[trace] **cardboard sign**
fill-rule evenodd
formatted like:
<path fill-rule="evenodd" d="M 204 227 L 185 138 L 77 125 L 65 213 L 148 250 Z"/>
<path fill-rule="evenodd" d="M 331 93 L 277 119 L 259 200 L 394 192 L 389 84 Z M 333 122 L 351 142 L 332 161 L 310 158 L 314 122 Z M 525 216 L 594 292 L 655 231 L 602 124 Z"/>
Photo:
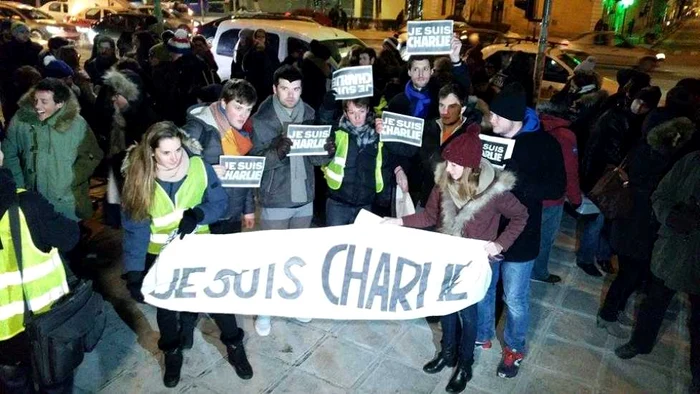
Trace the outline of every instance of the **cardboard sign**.
<path fill-rule="evenodd" d="M 226 168 L 226 172 L 224 177 L 221 181 L 222 187 L 255 188 L 259 188 L 261 181 L 265 164 L 265 157 L 243 156 L 226 156 L 222 155 L 220 158 L 220 164 Z"/>
<path fill-rule="evenodd" d="M 451 43 L 453 35 L 453 20 L 442 20 L 440 21 L 408 21 L 407 27 L 408 33 L 408 37 L 406 51 L 407 55 L 442 55 L 451 53 Z"/>
<path fill-rule="evenodd" d="M 494 166 L 500 169 L 505 168 L 505 161 L 511 158 L 512 156 L 515 144 L 515 140 L 507 138 L 479 135 L 483 145 L 482 152 L 482 157 L 488 160 Z"/>
<path fill-rule="evenodd" d="M 424 127 L 424 119 L 413 117 L 385 111 L 382 113 L 383 129 L 380 135 L 380 141 L 385 142 L 396 142 L 403 143 L 419 147 L 422 145 L 422 138 Z"/>
<path fill-rule="evenodd" d="M 309 156 L 328 155 L 324 147 L 326 140 L 331 134 L 331 126 L 296 125 L 289 125 L 287 129 L 287 137 L 291 139 L 293 143 L 290 152 L 287 156 Z"/>
<path fill-rule="evenodd" d="M 383 225 L 372 223 L 322 228 L 258 231 L 224 235 L 192 234 L 181 240 L 177 238 L 166 246 L 144 280 L 142 290 L 147 303 L 170 310 L 209 313 L 225 313 L 347 320 L 397 320 L 446 315 L 463 309 L 480 301 L 487 291 L 492 275 L 483 241 L 469 239 L 391 225 Z M 230 253 L 232 245 L 236 245 L 234 254 Z"/>
<path fill-rule="evenodd" d="M 358 66 L 356 67 L 346 67 L 334 72 L 332 79 L 332 88 L 335 92 L 335 100 L 345 100 L 366 97 L 371 97 L 374 95 L 372 66 Z"/>

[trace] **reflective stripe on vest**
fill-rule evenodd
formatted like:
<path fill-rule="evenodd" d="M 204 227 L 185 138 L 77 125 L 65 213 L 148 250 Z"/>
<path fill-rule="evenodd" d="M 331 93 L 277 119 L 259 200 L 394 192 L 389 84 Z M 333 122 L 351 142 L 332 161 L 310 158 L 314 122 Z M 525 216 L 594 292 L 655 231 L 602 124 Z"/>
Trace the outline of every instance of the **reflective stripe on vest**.
<path fill-rule="evenodd" d="M 69 292 L 64 267 L 57 249 L 53 248 L 47 253 L 41 251 L 34 244 L 21 208 L 19 212 L 23 266 L 23 275 L 19 273 L 10 226 L 9 211 L 0 220 L 0 237 L 3 247 L 0 251 L 0 341 L 6 340 L 24 331 L 23 321 L 24 317 L 23 286 L 27 296 L 30 309 L 36 314 L 47 311 L 53 303 Z"/>
<path fill-rule="evenodd" d="M 156 182 L 152 204 L 149 214 L 151 218 L 151 235 L 148 250 L 149 254 L 159 254 L 171 233 L 176 230 L 185 211 L 200 204 L 208 185 L 208 177 L 204 163 L 200 157 L 195 156 L 190 158 L 190 165 L 185 179 L 175 195 L 175 203 L 171 200 L 166 191 Z M 209 226 L 198 226 L 195 233 L 209 233 Z"/>
<path fill-rule="evenodd" d="M 333 190 L 338 190 L 342 186 L 342 182 L 345 174 L 345 169 L 349 147 L 350 140 L 348 132 L 339 130 L 335 132 L 336 153 L 333 159 L 328 165 L 322 167 L 323 172 L 329 188 Z M 378 142 L 378 150 L 375 167 L 375 190 L 378 194 L 383 190 L 384 184 L 382 174 L 383 156 L 382 152 L 383 148 L 383 142 Z"/>

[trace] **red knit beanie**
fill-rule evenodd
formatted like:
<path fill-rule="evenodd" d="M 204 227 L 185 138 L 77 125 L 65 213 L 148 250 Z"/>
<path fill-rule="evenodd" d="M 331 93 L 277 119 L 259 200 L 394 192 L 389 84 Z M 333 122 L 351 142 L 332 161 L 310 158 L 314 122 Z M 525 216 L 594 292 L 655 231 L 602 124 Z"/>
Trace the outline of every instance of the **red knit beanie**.
<path fill-rule="evenodd" d="M 474 169 L 479 168 L 482 155 L 482 143 L 477 133 L 469 132 L 458 136 L 448 143 L 442 153 L 442 157 L 443 159 L 454 163 L 464 167 L 468 167 Z"/>

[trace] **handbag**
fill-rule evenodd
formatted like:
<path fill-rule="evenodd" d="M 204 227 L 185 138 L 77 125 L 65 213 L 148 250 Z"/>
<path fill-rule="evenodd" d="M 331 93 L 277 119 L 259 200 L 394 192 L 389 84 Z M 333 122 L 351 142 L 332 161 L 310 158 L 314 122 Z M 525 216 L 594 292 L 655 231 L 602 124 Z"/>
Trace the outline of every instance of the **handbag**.
<path fill-rule="evenodd" d="M 103 306 L 104 302 L 101 295 L 93 291 L 91 281 L 79 280 L 70 292 L 54 303 L 48 311 L 35 316 L 29 307 L 24 286 L 22 288 L 24 307 L 24 327 L 28 338 L 34 381 L 41 386 L 48 386 L 60 383 L 72 377 L 74 370 L 81 364 L 85 353 L 94 350 L 104 330 L 106 319 Z M 23 272 L 20 223 L 19 222 L 19 208 L 17 203 L 10 208 L 10 227 L 20 275 L 24 276 Z"/>
<path fill-rule="evenodd" d="M 588 195 L 589 199 L 598 207 L 603 215 L 607 219 L 613 219 L 627 217 L 632 213 L 634 203 L 631 186 L 629 182 L 629 178 L 625 169 L 629 157 L 627 155 L 620 165 L 615 167 L 609 165 L 601 178 L 596 183 Z"/>

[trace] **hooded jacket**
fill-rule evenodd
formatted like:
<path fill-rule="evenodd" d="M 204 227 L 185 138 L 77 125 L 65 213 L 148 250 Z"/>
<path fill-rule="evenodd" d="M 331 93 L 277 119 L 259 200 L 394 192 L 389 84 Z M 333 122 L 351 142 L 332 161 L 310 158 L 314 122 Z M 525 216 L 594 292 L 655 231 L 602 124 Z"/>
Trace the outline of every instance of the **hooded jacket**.
<path fill-rule="evenodd" d="M 565 195 L 558 199 L 544 201 L 543 206 L 549 207 L 563 204 L 565 196 L 573 206 L 579 206 L 582 202 L 582 198 L 579 181 L 579 172 L 578 151 L 575 134 L 569 128 L 571 122 L 546 114 L 540 116 L 541 123 L 545 131 L 555 138 L 560 145 L 563 156 L 566 175 L 566 191 Z"/>
<path fill-rule="evenodd" d="M 203 160 L 212 165 L 216 165 L 220 163 L 220 156 L 223 155 L 223 149 L 221 143 L 221 138 L 216 121 L 209 108 L 210 104 L 202 104 L 189 108 L 187 115 L 187 121 L 183 129 L 193 138 L 197 139 L 203 148 L 202 155 Z M 224 188 L 228 196 L 228 210 L 222 218 L 236 218 L 239 220 L 242 215 L 256 212 L 252 188 Z M 248 132 L 252 134 L 252 122 L 250 120 L 244 125 L 244 129 L 249 126 Z"/>
<path fill-rule="evenodd" d="M 450 235 L 495 242 L 501 245 L 504 251 L 508 251 L 525 227 L 528 216 L 527 210 L 511 192 L 516 183 L 516 177 L 508 171 L 498 172 L 483 158 L 481 164 L 482 174 L 480 178 L 476 197 L 459 210 L 454 203 L 448 192 L 444 191 L 437 185 L 432 190 L 424 211 L 403 218 L 404 225 L 408 227 L 423 228 L 437 226 L 439 232 Z M 445 170 L 446 166 L 444 162 L 437 165 L 435 172 L 436 180 Z M 509 223 L 503 231 L 499 231 L 499 223 L 502 217 L 508 219 Z"/>
<path fill-rule="evenodd" d="M 504 260 L 510 262 L 527 262 L 535 259 L 539 253 L 541 226 L 541 216 L 543 201 L 559 199 L 564 195 L 566 184 L 566 175 L 563 157 L 560 146 L 555 138 L 543 131 L 539 118 L 533 109 L 527 107 L 522 129 L 513 138 L 515 142 L 515 147 L 511 158 L 505 162 L 505 170 L 512 172 L 517 177 L 518 181 L 512 192 L 522 204 L 526 206 L 528 211 L 528 218 L 526 227 L 510 249 L 504 253 Z M 502 220 L 501 228 L 507 227 L 507 221 Z"/>
<path fill-rule="evenodd" d="M 259 195 L 262 207 L 269 208 L 293 208 L 305 205 L 313 201 L 315 189 L 314 166 L 320 166 L 328 163 L 330 159 L 326 156 L 307 156 L 303 158 L 306 172 L 306 193 L 308 201 L 304 203 L 293 203 L 291 197 L 291 166 L 289 157 L 279 160 L 274 143 L 277 138 L 283 135 L 285 131 L 275 112 L 273 105 L 273 96 L 269 96 L 261 103 L 257 112 L 253 117 L 253 147 L 250 153 L 251 156 L 266 156 L 265 165 Z M 303 124 L 314 124 L 315 110 L 303 102 L 304 108 Z"/>
<path fill-rule="evenodd" d="M 629 217 L 617 218 L 612 221 L 610 237 L 611 246 L 616 253 L 636 259 L 649 261 L 659 228 L 659 224 L 652 213 L 651 196 L 661 180 L 671 168 L 677 159 L 674 153 L 681 149 L 692 137 L 695 132 L 695 127 L 691 120 L 682 116 L 662 123 L 650 129 L 646 138 L 630 151 L 628 165 L 626 169 L 632 194 L 634 208 Z"/>
<path fill-rule="evenodd" d="M 92 206 L 89 196 L 89 179 L 103 156 L 96 139 L 86 122 L 79 114 L 80 108 L 73 94 L 66 103 L 48 119 L 40 122 L 33 107 L 34 90 L 32 88 L 19 102 L 20 108 L 10 123 L 7 138 L 2 145 L 2 150 L 5 155 L 5 166 L 11 170 L 18 187 L 36 191 L 42 195 L 55 207 L 56 211 L 73 220 L 86 219 L 92 215 Z"/>
<path fill-rule="evenodd" d="M 68 252 L 77 244 L 79 237 L 79 231 L 77 223 L 64 217 L 56 212 L 48 201 L 39 194 L 34 192 L 28 191 L 20 193 L 16 193 L 16 185 L 10 170 L 6 168 L 0 168 L 0 219 L 16 201 L 25 217 L 32 241 L 37 248 L 43 252 L 48 253 L 54 246 L 63 252 Z M 0 242 L 0 248 L 9 247 Z"/>

